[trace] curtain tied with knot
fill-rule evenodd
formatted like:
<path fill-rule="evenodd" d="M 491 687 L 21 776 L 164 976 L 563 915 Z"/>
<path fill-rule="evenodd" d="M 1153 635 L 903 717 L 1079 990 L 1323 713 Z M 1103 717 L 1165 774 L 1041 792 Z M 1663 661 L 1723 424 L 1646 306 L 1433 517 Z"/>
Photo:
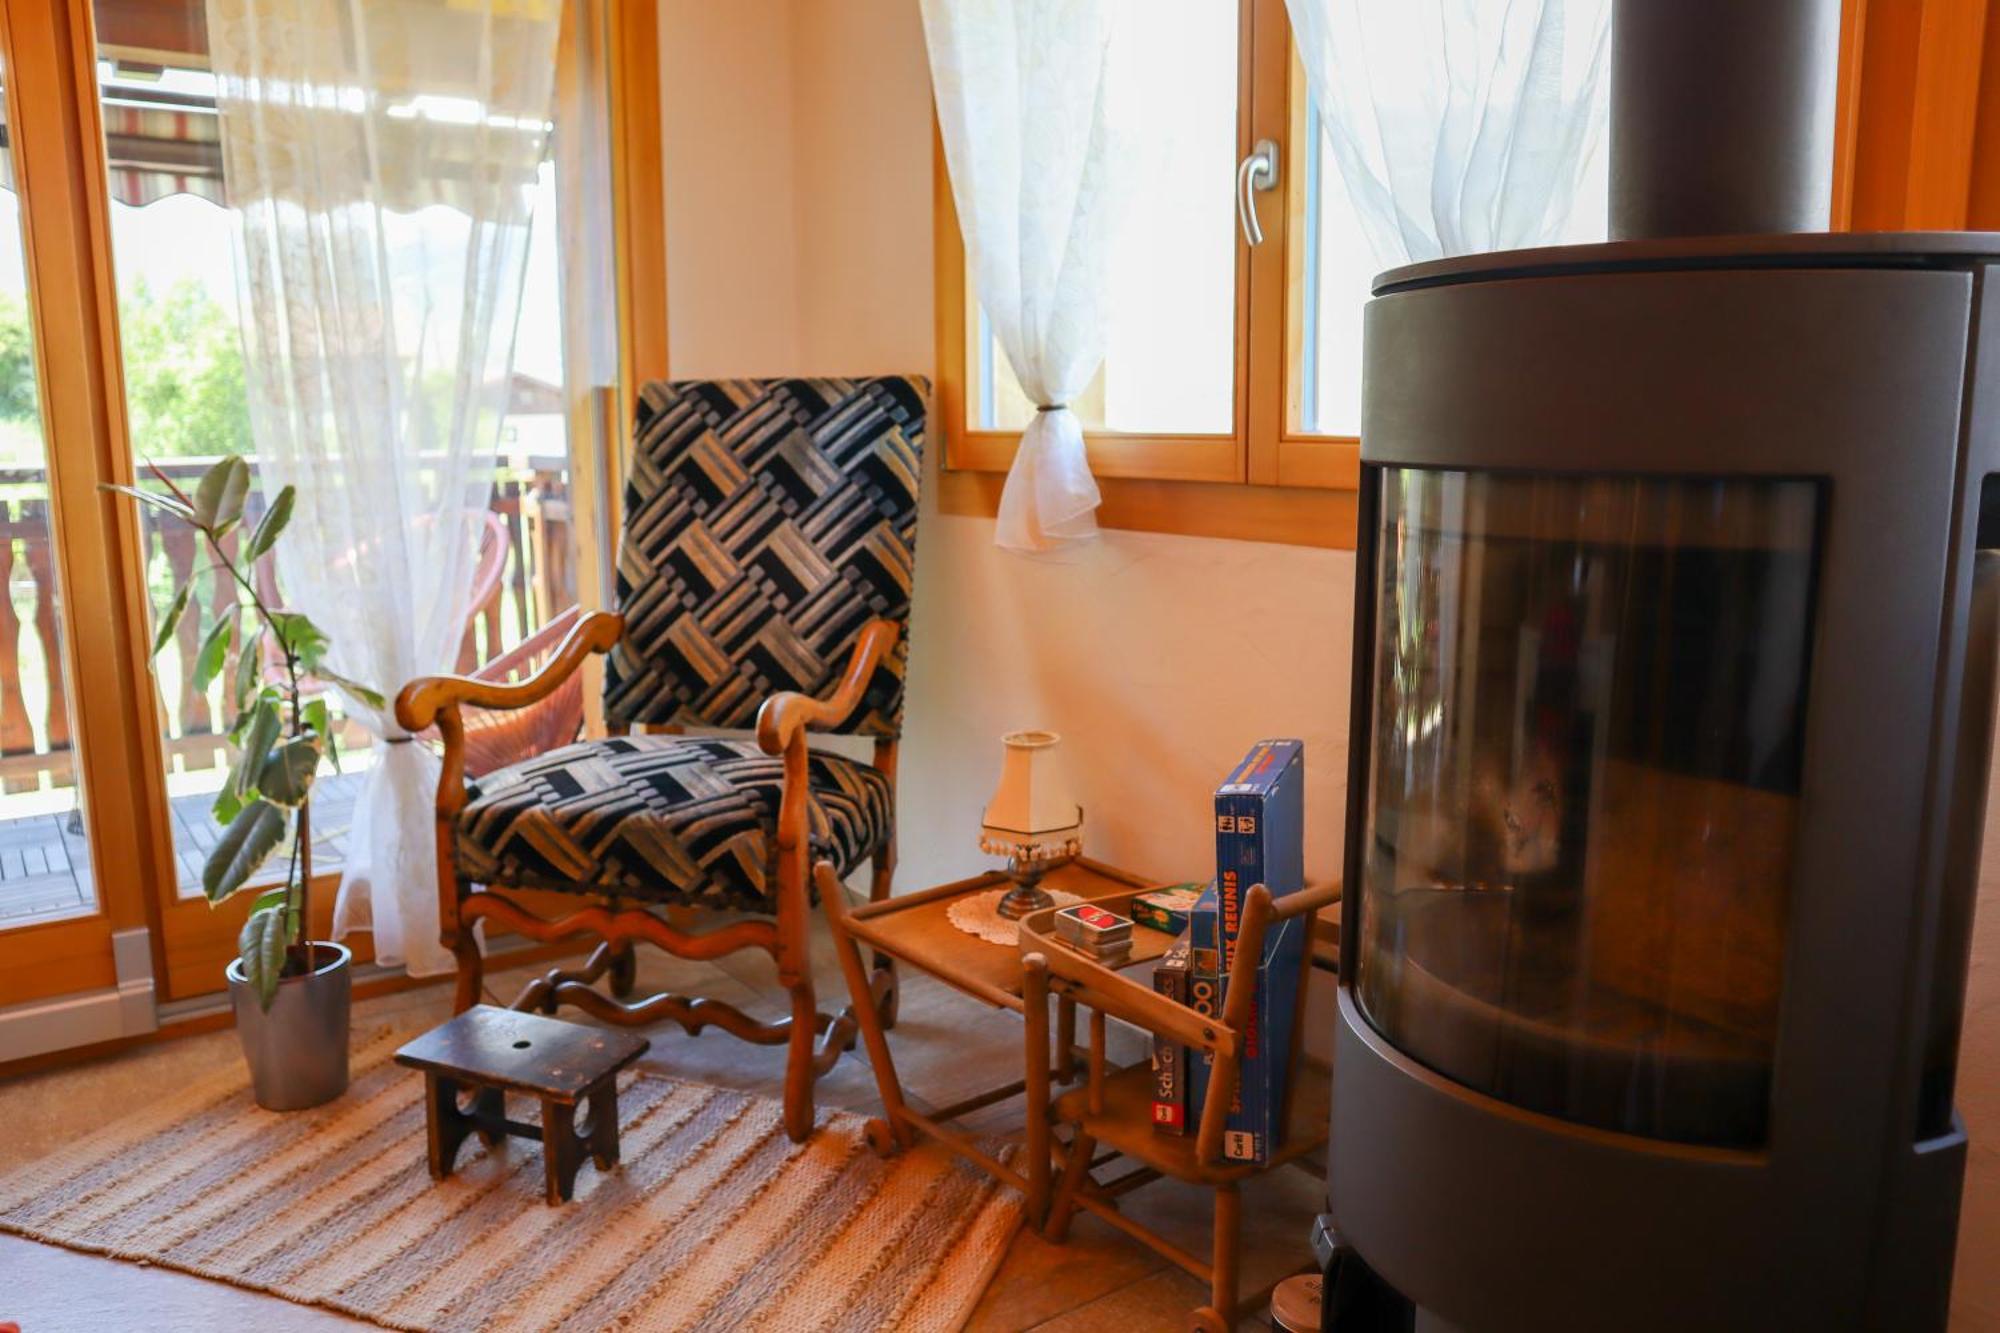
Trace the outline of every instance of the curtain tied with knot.
<path fill-rule="evenodd" d="M 1086 388 L 1105 355 L 1109 329 L 1106 308 L 1110 248 L 1120 200 L 1107 99 L 1108 57 L 1119 0 L 921 0 L 935 99 L 953 195 L 981 303 L 1021 388 L 1038 407 L 1022 437 L 1000 501 L 995 541 L 1005 548 L 1035 552 L 1095 535 L 1099 493 L 1087 462 L 1082 425 L 1067 405 Z"/>

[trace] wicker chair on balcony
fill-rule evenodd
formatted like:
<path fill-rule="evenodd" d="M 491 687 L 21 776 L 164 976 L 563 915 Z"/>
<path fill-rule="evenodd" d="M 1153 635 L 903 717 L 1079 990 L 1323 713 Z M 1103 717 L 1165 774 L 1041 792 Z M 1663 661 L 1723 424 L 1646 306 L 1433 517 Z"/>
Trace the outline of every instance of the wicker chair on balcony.
<path fill-rule="evenodd" d="M 808 950 L 811 863 L 826 862 L 842 878 L 869 861 L 872 898 L 888 894 L 895 859 L 894 798 L 927 383 L 911 376 L 855 380 L 697 381 L 651 384 L 642 391 L 617 564 L 618 612 L 583 615 L 537 673 L 515 684 L 443 676 L 410 682 L 396 700 L 399 721 L 413 732 L 436 724 L 445 749 L 436 807 L 443 940 L 458 959 L 457 1009 L 477 1003 L 484 975 L 472 924 L 483 919 L 543 942 L 584 936 L 600 941 L 585 965 L 534 980 L 513 1005 L 552 1012 L 564 1004 L 626 1026 L 673 1019 L 694 1033 L 711 1023 L 751 1042 L 788 1046 L 784 1125 L 795 1142 L 812 1130 L 814 1083 L 854 1038 L 853 1015 L 819 1012 Z M 611 737 L 583 740 L 467 780 L 466 710 L 526 707 L 560 690 L 592 652 L 608 652 L 604 701 Z M 765 1023 L 719 1000 L 662 993 L 633 1001 L 635 945 L 643 940 L 680 957 L 710 959 L 745 948 L 770 952 L 790 1001 L 790 1018 Z M 602 899 L 550 921 L 509 895 L 515 889 L 556 889 Z M 872 765 L 807 746 L 807 728 L 873 738 Z M 674 907 L 724 909 L 747 916 L 697 930 Z M 679 735 L 681 727 L 755 732 L 755 739 Z M 892 1005 L 894 977 L 884 962 L 874 978 L 880 1000 Z"/>

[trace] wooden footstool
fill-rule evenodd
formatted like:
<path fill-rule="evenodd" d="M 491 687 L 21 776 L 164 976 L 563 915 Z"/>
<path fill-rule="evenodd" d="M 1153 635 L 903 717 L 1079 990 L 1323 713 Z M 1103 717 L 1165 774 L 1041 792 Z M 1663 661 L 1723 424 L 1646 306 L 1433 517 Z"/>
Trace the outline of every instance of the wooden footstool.
<path fill-rule="evenodd" d="M 425 1073 L 429 1172 L 438 1181 L 450 1175 L 463 1140 L 476 1131 L 490 1145 L 509 1135 L 543 1142 L 547 1203 L 556 1204 L 570 1200 L 577 1172 L 587 1152 L 601 1172 L 619 1162 L 616 1074 L 649 1048 L 649 1040 L 633 1035 L 480 1004 L 401 1047 L 395 1060 Z M 539 1127 L 506 1118 L 504 1096 L 511 1091 L 539 1099 L 543 1121 Z M 577 1104 L 588 1100 L 588 1121 L 580 1131 L 576 1122 Z M 474 1093 L 470 1111 L 460 1107 L 459 1095 L 466 1089 Z"/>

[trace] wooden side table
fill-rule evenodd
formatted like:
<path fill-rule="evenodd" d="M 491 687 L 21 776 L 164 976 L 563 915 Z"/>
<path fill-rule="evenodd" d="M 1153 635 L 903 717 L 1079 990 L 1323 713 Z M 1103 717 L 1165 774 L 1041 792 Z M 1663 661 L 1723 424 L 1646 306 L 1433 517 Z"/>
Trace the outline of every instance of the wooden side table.
<path fill-rule="evenodd" d="M 995 1159 L 950 1121 L 1030 1091 L 1025 1078 L 981 1092 L 926 1115 L 908 1104 L 895 1071 L 882 1019 L 859 946 L 865 942 L 878 955 L 892 958 L 992 1007 L 1023 1013 L 1030 1041 L 1048 1049 L 1048 1007 L 1023 1005 L 1023 972 L 1019 947 L 993 944 L 958 930 L 947 918 L 953 901 L 1010 883 L 997 871 L 912 894 L 851 907 L 829 865 L 816 867 L 820 897 L 829 915 L 836 947 L 883 1104 L 884 1116 L 866 1127 L 871 1145 L 883 1155 L 914 1143 L 924 1133 L 1026 1195 L 1036 1205 L 1048 1197 L 1051 1164 L 1047 1151 L 1029 1154 L 1026 1175 Z M 1071 893 L 1087 900 L 1130 894 L 1154 886 L 1154 882 L 1084 857 L 1048 873 L 1042 886 Z M 1057 1002 L 1057 1078 L 1069 1083 L 1076 1067 L 1075 1004 L 1065 997 Z M 1159 957 L 1172 941 L 1156 931 L 1135 931 L 1135 948 L 1123 966 L 1137 966 Z"/>
<path fill-rule="evenodd" d="M 576 1175 L 586 1155 L 604 1172 L 619 1162 L 616 1075 L 650 1047 L 649 1040 L 624 1031 L 603 1029 L 480 1004 L 401 1047 L 395 1059 L 425 1073 L 429 1169 L 433 1180 L 448 1178 L 464 1140 L 476 1131 L 489 1145 L 508 1135 L 540 1141 L 544 1148 L 547 1203 L 558 1204 L 572 1198 Z M 533 1096 L 540 1102 L 542 1123 L 538 1126 L 507 1118 L 503 1101 L 508 1091 Z M 580 1101 L 588 1104 L 588 1122 L 579 1130 L 575 1114 Z M 458 1096 L 467 1089 L 474 1093 L 471 1110 L 461 1109 Z"/>

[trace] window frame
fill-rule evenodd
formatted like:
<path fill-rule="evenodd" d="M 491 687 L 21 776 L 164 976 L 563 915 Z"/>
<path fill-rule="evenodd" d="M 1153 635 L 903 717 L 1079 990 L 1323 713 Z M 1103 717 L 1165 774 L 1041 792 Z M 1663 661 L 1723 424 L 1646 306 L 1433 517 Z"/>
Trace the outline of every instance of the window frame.
<path fill-rule="evenodd" d="M 1086 452 L 1103 498 L 1097 521 L 1107 527 L 1353 549 L 1359 472 L 1359 438 L 1312 434 L 1294 429 L 1300 389 L 1291 365 L 1304 328 L 1292 278 L 1303 268 L 1305 195 L 1293 145 L 1304 143 L 1306 92 L 1283 0 L 1239 0 L 1238 159 L 1262 138 L 1278 142 L 1281 167 L 1279 191 L 1259 197 L 1265 244 L 1252 248 L 1236 237 L 1235 430 L 1231 435 L 1086 431 Z M 934 117 L 932 165 L 936 319 L 937 405 L 942 437 L 941 508 L 952 514 L 993 515 L 1020 433 L 975 429 L 967 423 L 972 390 L 968 351 L 971 306 L 966 256 L 941 141 Z"/>

